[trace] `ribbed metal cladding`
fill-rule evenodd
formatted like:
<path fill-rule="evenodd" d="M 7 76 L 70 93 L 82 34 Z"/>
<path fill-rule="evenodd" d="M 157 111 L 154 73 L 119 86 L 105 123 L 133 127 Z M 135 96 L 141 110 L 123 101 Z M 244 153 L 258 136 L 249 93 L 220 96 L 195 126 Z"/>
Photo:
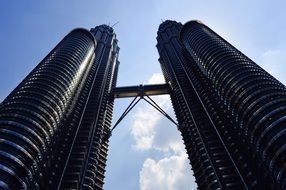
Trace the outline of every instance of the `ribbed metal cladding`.
<path fill-rule="evenodd" d="M 88 73 L 91 67 L 91 62 L 94 57 L 94 51 L 96 44 L 93 36 L 87 30 L 81 29 L 75 29 L 66 36 L 40 63 L 17 87 L 2 103 L 0 109 L 0 185 L 1 189 L 39 189 L 46 183 L 43 179 L 51 166 L 51 155 L 53 151 L 55 141 L 60 131 L 59 127 L 68 116 L 72 109 Z"/>
<path fill-rule="evenodd" d="M 165 21 L 160 25 L 157 38 L 158 43 L 157 46 L 159 52 L 161 65 L 165 79 L 169 82 L 172 88 L 171 93 L 171 98 L 179 124 L 179 126 L 194 173 L 199 189 L 245 189 L 247 188 L 243 178 L 236 166 L 236 164 L 229 152 L 229 150 L 221 136 L 220 132 L 217 128 L 218 122 L 223 127 L 219 114 L 212 116 L 210 112 L 216 113 L 220 110 L 212 104 L 209 97 L 213 95 L 207 89 L 208 85 L 198 76 L 194 68 L 188 68 L 187 65 L 193 63 L 185 58 L 179 39 L 179 34 L 182 24 L 172 21 Z M 206 111 L 205 107 L 209 108 Z"/>
<path fill-rule="evenodd" d="M 101 25 L 94 28 L 90 31 L 97 41 L 97 46 L 95 50 L 95 58 L 93 62 L 88 82 L 90 86 L 87 91 L 86 104 L 81 112 L 74 113 L 80 117 L 76 127 L 77 128 L 70 146 L 70 150 L 67 151 L 67 158 L 64 162 L 65 166 L 58 185 L 56 189 L 103 189 L 104 181 L 104 177 L 108 147 L 108 139 L 106 139 L 110 131 L 113 107 L 113 97 L 109 96 L 110 90 L 116 86 L 117 74 L 119 64 L 118 57 L 119 52 L 118 41 L 112 27 L 105 25 Z"/>
<path fill-rule="evenodd" d="M 101 25 L 92 29 L 91 28 L 91 32 L 95 37 L 95 38 L 102 47 L 104 47 L 104 51 L 102 51 L 101 58 L 99 62 L 100 67 L 97 77 L 102 77 L 99 81 L 102 87 L 98 89 L 98 96 L 100 99 L 98 103 L 100 107 L 98 114 L 97 122 L 95 126 L 95 133 L 93 138 L 91 142 L 91 146 L 89 156 L 85 170 L 83 178 L 82 187 L 84 189 L 96 189 L 98 190 L 103 189 L 105 174 L 105 170 L 107 158 L 108 144 L 108 139 L 105 138 L 110 133 L 113 110 L 114 99 L 110 95 L 111 90 L 116 86 L 119 63 L 118 59 L 119 53 L 118 41 L 115 34 L 113 29 L 109 26 L 105 25 Z M 96 48 L 96 53 L 98 50 Z"/>
<path fill-rule="evenodd" d="M 180 35 L 181 41 L 190 57 L 192 57 L 196 64 L 215 89 L 217 94 L 227 107 L 239 124 L 239 130 L 250 147 L 252 147 L 253 152 L 263 164 L 266 170 L 270 172 L 275 184 L 279 184 L 281 189 L 286 189 L 286 167 L 285 163 L 286 155 L 286 131 L 285 127 L 286 119 L 286 89 L 282 84 L 235 48 L 205 25 L 197 21 L 190 21 L 184 25 Z"/>

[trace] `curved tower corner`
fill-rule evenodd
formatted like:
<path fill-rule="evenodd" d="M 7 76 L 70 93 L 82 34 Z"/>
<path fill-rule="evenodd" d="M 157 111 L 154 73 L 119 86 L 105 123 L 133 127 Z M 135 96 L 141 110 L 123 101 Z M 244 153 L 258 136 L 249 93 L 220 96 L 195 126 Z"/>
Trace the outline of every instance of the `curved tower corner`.
<path fill-rule="evenodd" d="M 199 189 L 281 189 L 285 188 L 284 166 L 283 165 L 285 141 L 284 134 L 284 101 L 285 87 L 279 82 L 231 45 L 206 26 L 201 21 L 191 21 L 183 25 L 174 21 L 166 21 L 160 25 L 157 38 L 158 43 L 159 59 L 166 81 L 170 83 L 172 87 L 171 97 L 178 120 L 179 126 Z"/>
<path fill-rule="evenodd" d="M 57 142 L 70 130 L 70 126 L 64 126 L 66 119 L 71 114 L 70 110 L 76 105 L 73 103 L 79 99 L 79 94 L 85 83 L 88 74 L 91 68 L 94 57 L 94 52 L 96 45 L 94 38 L 89 32 L 83 29 L 76 29 L 69 33 L 40 63 L 15 89 L 2 103 L 0 107 L 0 186 L 4 189 L 38 189 L 47 185 L 50 173 L 50 169 L 55 158 L 51 155 L 59 151 L 62 145 L 56 146 Z"/>
<path fill-rule="evenodd" d="M 33 70 L 0 105 L 0 189 L 81 189 L 85 188 L 94 189 L 103 189 L 105 166 L 109 140 L 103 139 L 109 134 L 113 107 L 113 99 L 109 97 L 109 93 L 116 83 L 119 62 L 118 57 L 119 50 L 117 38 L 112 28 L 104 25 L 93 28 L 90 32 L 84 29 L 76 29 L 69 33 Z"/>
<path fill-rule="evenodd" d="M 215 89 L 220 100 L 223 101 L 228 110 L 233 116 L 238 125 L 241 138 L 245 140 L 246 146 L 251 150 L 251 154 L 257 162 L 256 163 L 261 170 L 265 170 L 266 173 L 261 172 L 261 174 L 269 175 L 273 180 L 274 184 L 278 184 L 281 189 L 286 189 L 286 174 L 285 159 L 286 155 L 285 146 L 286 142 L 285 123 L 285 93 L 286 91 L 285 86 L 226 41 L 202 23 L 194 23 L 190 22 L 185 25 L 181 32 L 181 41 L 188 55 L 192 57 L 195 63 L 200 69 L 204 76 Z"/>

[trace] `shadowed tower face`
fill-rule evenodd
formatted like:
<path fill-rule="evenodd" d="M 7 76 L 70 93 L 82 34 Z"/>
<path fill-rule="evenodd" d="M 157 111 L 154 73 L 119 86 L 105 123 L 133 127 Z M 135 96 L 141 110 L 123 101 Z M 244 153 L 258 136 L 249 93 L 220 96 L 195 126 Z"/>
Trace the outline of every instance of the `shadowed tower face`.
<path fill-rule="evenodd" d="M 229 188 L 242 189 L 285 189 L 286 178 L 285 173 L 285 144 L 286 140 L 285 119 L 286 89 L 282 84 L 205 25 L 197 21 L 191 21 L 183 25 L 174 21 L 166 21 L 159 26 L 157 41 L 157 46 L 160 57 L 159 61 L 166 81 L 170 83 L 172 89 L 171 97 L 179 124 L 179 126 L 199 189 L 225 189 Z"/>
<path fill-rule="evenodd" d="M 109 98 L 109 92 L 116 84 L 118 64 L 118 49 L 116 36 L 111 27 L 102 25 L 89 30 L 77 29 L 69 33 L 18 86 L 2 103 L 0 107 L 0 185 L 1 189 L 102 189 L 104 176 L 108 144 L 103 138 L 109 133 L 110 129 L 113 106 L 113 100 Z"/>

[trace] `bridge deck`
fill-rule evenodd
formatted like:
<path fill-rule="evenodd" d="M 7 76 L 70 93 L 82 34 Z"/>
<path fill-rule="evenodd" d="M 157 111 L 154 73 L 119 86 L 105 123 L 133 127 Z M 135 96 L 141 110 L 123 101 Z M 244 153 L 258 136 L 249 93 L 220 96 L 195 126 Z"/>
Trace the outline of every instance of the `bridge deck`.
<path fill-rule="evenodd" d="M 131 86 L 121 87 L 117 87 L 112 90 L 112 94 L 114 98 L 122 98 L 137 97 L 152 96 L 156 95 L 160 95 L 169 94 L 170 90 L 168 89 L 170 88 L 168 84 L 158 84 L 154 85 L 147 85 Z"/>

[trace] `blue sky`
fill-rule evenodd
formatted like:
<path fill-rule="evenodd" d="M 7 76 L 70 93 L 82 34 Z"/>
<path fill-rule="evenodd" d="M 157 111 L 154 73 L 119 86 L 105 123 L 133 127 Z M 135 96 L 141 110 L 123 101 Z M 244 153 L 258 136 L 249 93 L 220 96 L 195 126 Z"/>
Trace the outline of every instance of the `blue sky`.
<path fill-rule="evenodd" d="M 286 80 L 285 74 L 286 68 L 286 13 L 285 9 L 286 3 L 282 0 L 251 0 L 232 1 L 228 0 L 153 0 L 116 0 L 89 0 L 81 1 L 77 0 L 61 1 L 52 0 L 48 1 L 9 1 L 1 0 L 0 5 L 0 55 L 1 59 L 0 68 L 0 100 L 4 99 L 16 86 L 70 30 L 76 27 L 90 28 L 100 24 L 112 24 L 119 21 L 115 28 L 119 41 L 120 51 L 120 68 L 118 82 L 118 86 L 163 82 L 159 65 L 157 61 L 158 55 L 156 48 L 156 33 L 161 20 L 171 19 L 184 23 L 189 20 L 199 19 L 276 77 L 285 84 Z M 191 176 L 190 169 L 179 134 L 176 129 L 169 121 L 162 117 L 147 105 L 142 102 L 118 127 L 111 138 L 105 189 L 123 189 L 127 190 L 140 189 L 144 190 L 161 189 L 194 189 L 195 185 Z M 114 116 L 116 120 L 131 100 L 115 100 L 116 107 Z M 173 112 L 167 97 L 157 97 L 156 101 L 170 113 Z"/>

